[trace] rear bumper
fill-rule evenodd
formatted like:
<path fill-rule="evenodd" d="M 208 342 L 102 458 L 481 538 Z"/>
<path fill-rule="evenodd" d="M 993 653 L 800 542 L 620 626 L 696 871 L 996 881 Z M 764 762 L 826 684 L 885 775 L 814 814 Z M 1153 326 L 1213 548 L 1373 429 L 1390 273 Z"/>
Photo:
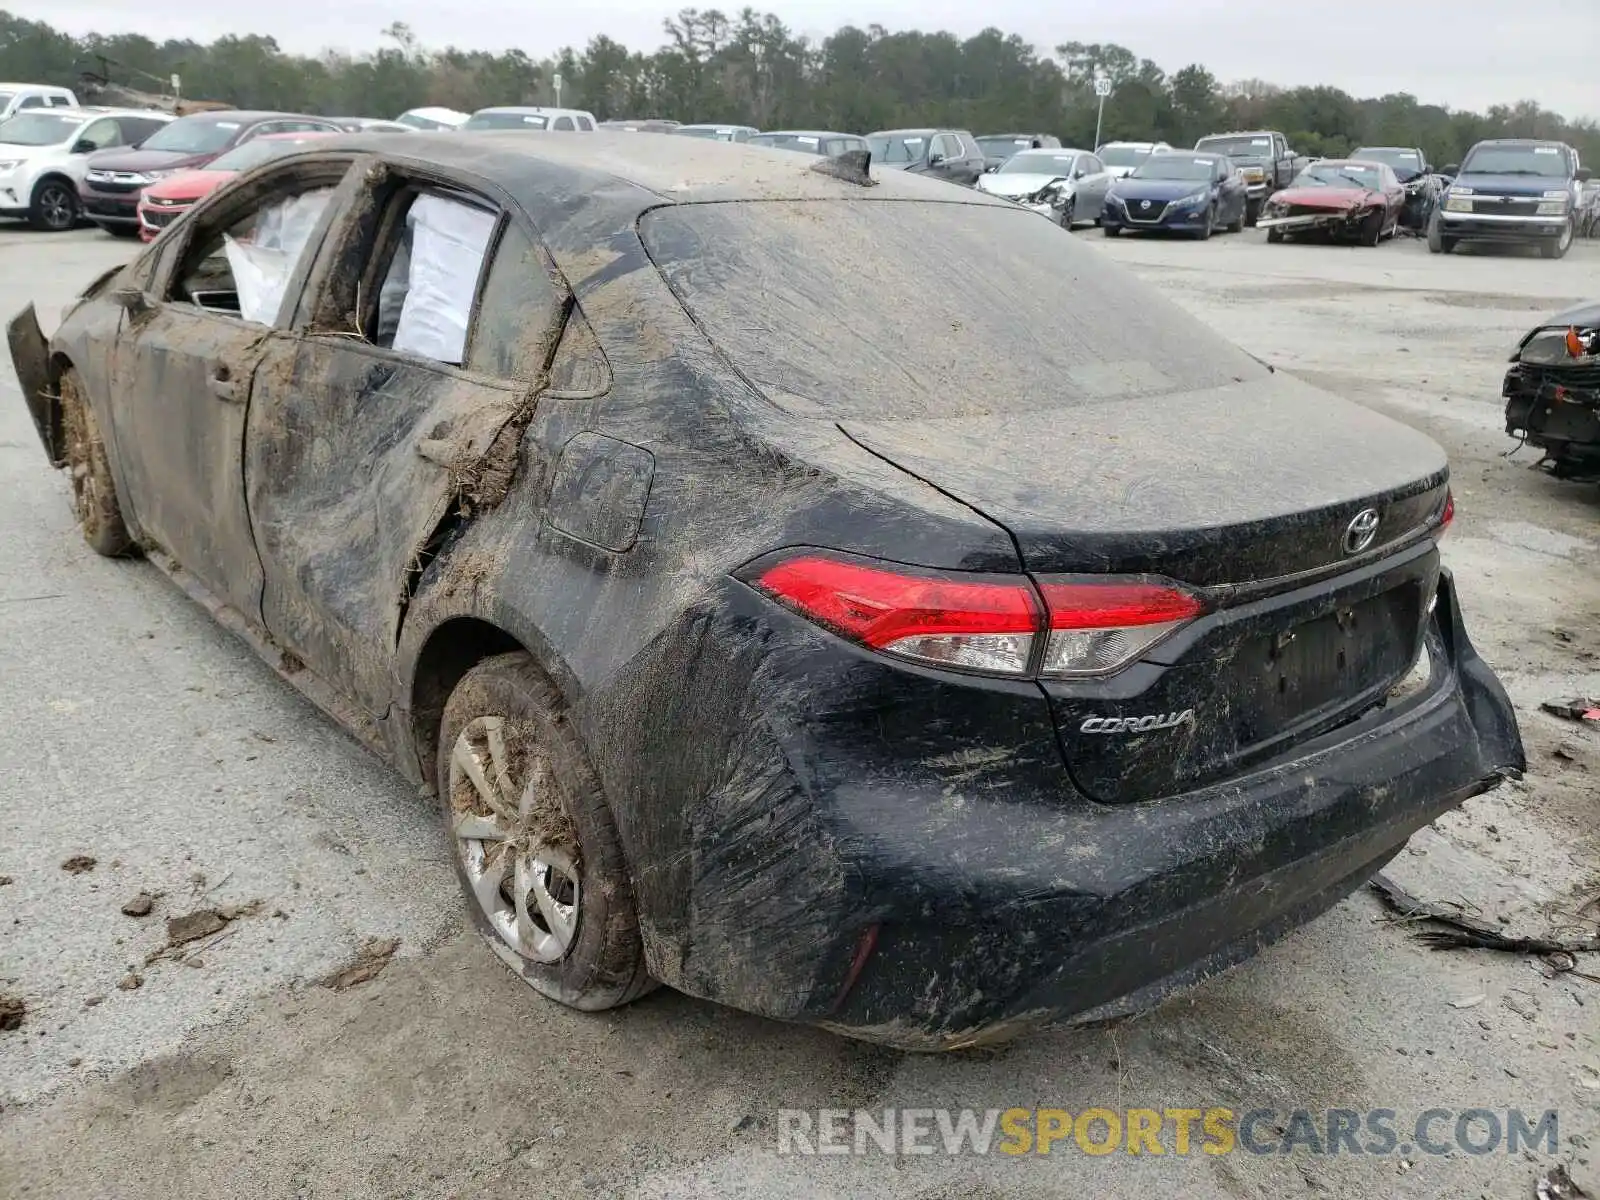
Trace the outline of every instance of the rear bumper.
<path fill-rule="evenodd" d="M 686 857 L 696 865 L 683 929 L 688 958 L 664 955 L 666 982 L 723 1003 L 909 1049 L 943 1050 L 998 1043 L 1049 1022 L 1097 1020 L 1154 1003 L 1167 993 L 1244 959 L 1347 895 L 1431 819 L 1525 766 L 1510 700 L 1467 639 L 1446 574 L 1428 636 L 1432 676 L 1423 688 L 1297 749 L 1295 758 L 1163 801 L 1113 806 L 1088 801 L 1024 741 L 951 749 L 938 711 L 928 713 L 928 758 L 908 761 L 907 732 L 890 720 L 877 743 L 860 741 L 853 719 L 831 715 L 824 695 L 806 733 L 773 731 L 784 760 L 761 763 L 740 782 L 738 821 L 702 825 Z M 771 709 L 794 705 L 793 688 L 774 681 Z M 826 666 L 812 664 L 806 685 L 828 675 Z M 766 644 L 782 644 L 784 613 Z"/>

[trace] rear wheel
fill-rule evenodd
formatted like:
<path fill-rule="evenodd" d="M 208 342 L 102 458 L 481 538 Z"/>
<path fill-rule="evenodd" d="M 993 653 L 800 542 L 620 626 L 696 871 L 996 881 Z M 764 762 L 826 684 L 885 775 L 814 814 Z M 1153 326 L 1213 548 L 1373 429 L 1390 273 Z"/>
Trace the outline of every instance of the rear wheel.
<path fill-rule="evenodd" d="M 62 232 L 74 228 L 78 220 L 78 203 L 76 193 L 69 183 L 58 178 L 45 178 L 34 188 L 27 219 L 33 228 L 51 232 Z"/>
<path fill-rule="evenodd" d="M 1227 225 L 1228 232 L 1239 233 L 1243 231 L 1246 221 L 1246 214 L 1245 209 L 1241 207 L 1239 214 L 1236 218 Z"/>
<path fill-rule="evenodd" d="M 496 955 L 536 991 L 569 1007 L 591 1012 L 626 1004 L 650 989 L 630 880 L 616 828 L 599 782 L 557 692 L 525 651 L 488 658 L 468 672 L 452 692 L 443 716 L 436 768 L 440 802 L 456 851 L 456 863 L 476 923 Z"/>
<path fill-rule="evenodd" d="M 59 386 L 67 470 L 72 491 L 72 507 L 84 539 L 97 553 L 109 557 L 125 556 L 135 551 L 135 544 L 125 525 L 103 440 L 97 422 L 76 372 L 69 370 L 61 378 Z"/>

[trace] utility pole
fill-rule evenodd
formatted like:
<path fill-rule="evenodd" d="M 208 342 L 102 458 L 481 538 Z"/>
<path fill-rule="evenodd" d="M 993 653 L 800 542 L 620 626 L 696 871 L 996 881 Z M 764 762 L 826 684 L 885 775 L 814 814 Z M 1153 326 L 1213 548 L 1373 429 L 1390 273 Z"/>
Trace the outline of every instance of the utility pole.
<path fill-rule="evenodd" d="M 1111 81 L 1108 76 L 1097 71 L 1094 78 L 1094 91 L 1098 99 L 1097 125 L 1094 144 L 1094 148 L 1097 152 L 1101 144 L 1101 134 L 1106 97 L 1111 93 L 1112 88 Z"/>

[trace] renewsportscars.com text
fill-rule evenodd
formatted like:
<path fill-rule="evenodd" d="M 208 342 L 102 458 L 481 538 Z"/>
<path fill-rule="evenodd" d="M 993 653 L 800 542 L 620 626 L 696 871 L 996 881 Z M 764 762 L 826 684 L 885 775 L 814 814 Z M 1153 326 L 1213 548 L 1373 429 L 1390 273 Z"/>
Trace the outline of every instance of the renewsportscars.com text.
<path fill-rule="evenodd" d="M 1518 1109 L 1428 1109 L 1407 1118 L 1390 1109 L 1250 1110 L 1239 1112 L 1226 1107 L 1091 1109 L 1021 1108 L 1001 1109 L 778 1110 L 777 1116 L 779 1154 L 1036 1155 L 1059 1153 L 1156 1155 L 1299 1154 L 1328 1155 L 1515 1154 L 1525 1150 L 1555 1154 L 1559 1144 L 1557 1111 L 1526 1113 Z"/>

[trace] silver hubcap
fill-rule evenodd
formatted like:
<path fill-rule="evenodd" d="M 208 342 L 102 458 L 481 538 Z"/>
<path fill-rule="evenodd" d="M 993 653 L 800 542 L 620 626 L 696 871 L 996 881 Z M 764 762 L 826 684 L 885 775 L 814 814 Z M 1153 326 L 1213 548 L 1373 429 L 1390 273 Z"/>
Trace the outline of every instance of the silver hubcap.
<path fill-rule="evenodd" d="M 66 192 L 58 187 L 47 187 L 40 196 L 39 203 L 44 222 L 53 228 L 63 228 L 72 222 L 72 203 Z"/>
<path fill-rule="evenodd" d="M 500 716 L 475 718 L 460 734 L 452 751 L 449 776 L 452 832 L 473 894 L 506 948 L 522 958 L 542 963 L 554 963 L 566 956 L 577 934 L 581 899 L 576 840 L 570 821 L 554 791 L 544 759 Z"/>

